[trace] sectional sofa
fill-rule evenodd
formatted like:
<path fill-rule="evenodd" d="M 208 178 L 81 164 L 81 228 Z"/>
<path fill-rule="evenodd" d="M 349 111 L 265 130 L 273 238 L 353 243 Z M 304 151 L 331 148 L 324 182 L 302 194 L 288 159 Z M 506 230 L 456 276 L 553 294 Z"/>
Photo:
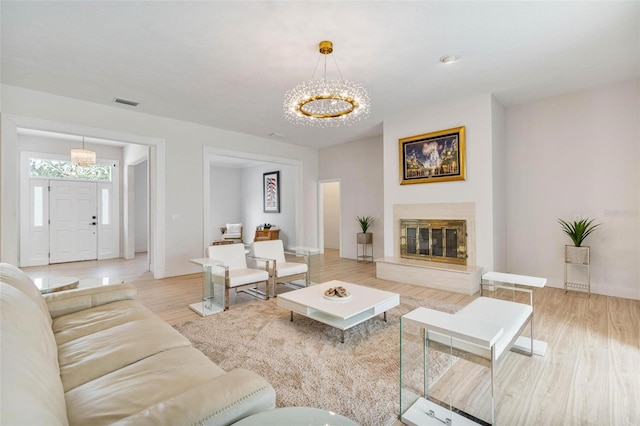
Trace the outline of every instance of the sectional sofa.
<path fill-rule="evenodd" d="M 258 412 L 275 408 L 275 391 L 265 379 L 253 372 L 241 369 L 225 372 L 191 345 L 189 341 L 137 301 L 135 287 L 126 284 L 80 289 L 42 295 L 32 281 L 24 272 L 12 265 L 0 263 L 0 424 L 59 425 L 97 425 L 108 424 L 163 425 L 200 424 L 227 425 Z"/>

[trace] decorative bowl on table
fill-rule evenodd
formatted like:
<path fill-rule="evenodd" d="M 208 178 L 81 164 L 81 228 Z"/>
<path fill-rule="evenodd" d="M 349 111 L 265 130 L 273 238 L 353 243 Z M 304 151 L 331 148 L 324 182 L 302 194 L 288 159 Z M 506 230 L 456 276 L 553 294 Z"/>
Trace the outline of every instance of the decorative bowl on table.
<path fill-rule="evenodd" d="M 346 301 L 351 299 L 352 295 L 347 289 L 341 286 L 333 287 L 326 289 L 324 293 L 324 298 L 334 301 Z"/>

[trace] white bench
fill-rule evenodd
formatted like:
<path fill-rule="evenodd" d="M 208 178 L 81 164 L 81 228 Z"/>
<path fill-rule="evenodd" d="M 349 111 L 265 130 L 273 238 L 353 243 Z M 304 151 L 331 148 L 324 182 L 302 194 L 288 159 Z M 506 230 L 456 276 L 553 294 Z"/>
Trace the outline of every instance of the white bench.
<path fill-rule="evenodd" d="M 495 401 L 494 394 L 495 371 L 499 362 L 513 345 L 528 323 L 533 334 L 533 309 L 531 305 L 480 296 L 455 314 L 446 313 L 426 308 L 418 308 L 401 317 L 402 323 L 412 323 L 424 329 L 425 347 L 431 340 L 478 356 L 488 361 L 491 374 L 491 410 L 492 424 L 495 424 Z M 406 424 L 424 424 L 428 422 L 427 413 L 422 409 L 413 407 L 425 406 L 428 395 L 428 377 L 425 377 L 425 398 L 421 398 L 408 410 L 401 417 Z M 531 356 L 533 348 L 532 343 L 533 339 L 529 338 L 530 343 L 527 355 Z M 428 371 L 428 356 L 425 356 L 425 371 Z"/>

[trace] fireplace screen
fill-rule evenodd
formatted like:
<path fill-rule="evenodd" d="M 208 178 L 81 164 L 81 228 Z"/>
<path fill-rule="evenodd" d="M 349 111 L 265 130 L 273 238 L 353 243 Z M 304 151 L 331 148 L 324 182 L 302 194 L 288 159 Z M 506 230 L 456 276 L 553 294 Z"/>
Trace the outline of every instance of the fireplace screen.
<path fill-rule="evenodd" d="M 413 220 L 401 220 L 401 257 L 407 258 L 445 262 L 466 265 L 467 254 L 466 241 L 466 220 Z"/>

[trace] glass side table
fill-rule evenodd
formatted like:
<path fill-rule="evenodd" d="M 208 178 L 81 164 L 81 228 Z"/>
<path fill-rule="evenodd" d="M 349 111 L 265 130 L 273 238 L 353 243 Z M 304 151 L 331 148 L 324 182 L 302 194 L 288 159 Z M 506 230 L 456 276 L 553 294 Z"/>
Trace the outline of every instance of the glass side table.
<path fill-rule="evenodd" d="M 203 269 L 202 301 L 197 302 L 189 305 L 190 309 L 204 317 L 216 314 L 224 311 L 225 301 L 225 284 L 224 280 L 225 272 L 225 266 L 220 262 L 214 259 L 206 258 L 201 258 L 197 259 L 190 259 L 190 262 L 201 265 Z"/>
<path fill-rule="evenodd" d="M 284 407 L 258 413 L 245 418 L 233 424 L 235 426 L 271 426 L 294 425 L 317 426 L 357 426 L 357 423 L 343 416 L 333 412 L 316 408 L 308 407 Z"/>
<path fill-rule="evenodd" d="M 477 425 L 489 426 L 495 423 L 495 405 L 493 379 L 494 371 L 489 362 L 489 368 L 482 367 L 470 367 L 471 363 L 487 364 L 484 360 L 468 352 L 488 347 L 502 334 L 503 330 L 498 324 L 479 319 L 470 324 L 469 321 L 447 313 L 420 307 L 400 317 L 400 419 L 405 426 L 440 426 L 444 424 L 456 426 Z M 473 389 L 471 400 L 468 391 L 463 392 L 459 387 L 467 386 L 472 379 L 482 384 Z M 464 368 L 456 372 L 453 367 L 459 363 L 464 364 Z"/>
<path fill-rule="evenodd" d="M 320 253 L 322 251 L 318 248 L 314 248 L 302 246 L 296 246 L 290 247 L 286 250 L 285 249 L 285 254 L 293 254 L 297 256 L 304 256 L 306 261 L 308 270 L 307 274 L 308 278 L 307 279 L 308 283 L 299 283 L 298 288 L 306 287 L 313 284 L 311 277 L 311 270 L 312 272 L 311 264 L 311 260 L 312 256 Z"/>
<path fill-rule="evenodd" d="M 60 276 L 56 277 L 54 276 L 50 277 L 46 276 L 44 277 L 38 277 L 32 278 L 35 284 L 41 293 L 45 294 L 77 288 L 79 284 L 79 280 L 78 277 L 72 276 Z"/>

